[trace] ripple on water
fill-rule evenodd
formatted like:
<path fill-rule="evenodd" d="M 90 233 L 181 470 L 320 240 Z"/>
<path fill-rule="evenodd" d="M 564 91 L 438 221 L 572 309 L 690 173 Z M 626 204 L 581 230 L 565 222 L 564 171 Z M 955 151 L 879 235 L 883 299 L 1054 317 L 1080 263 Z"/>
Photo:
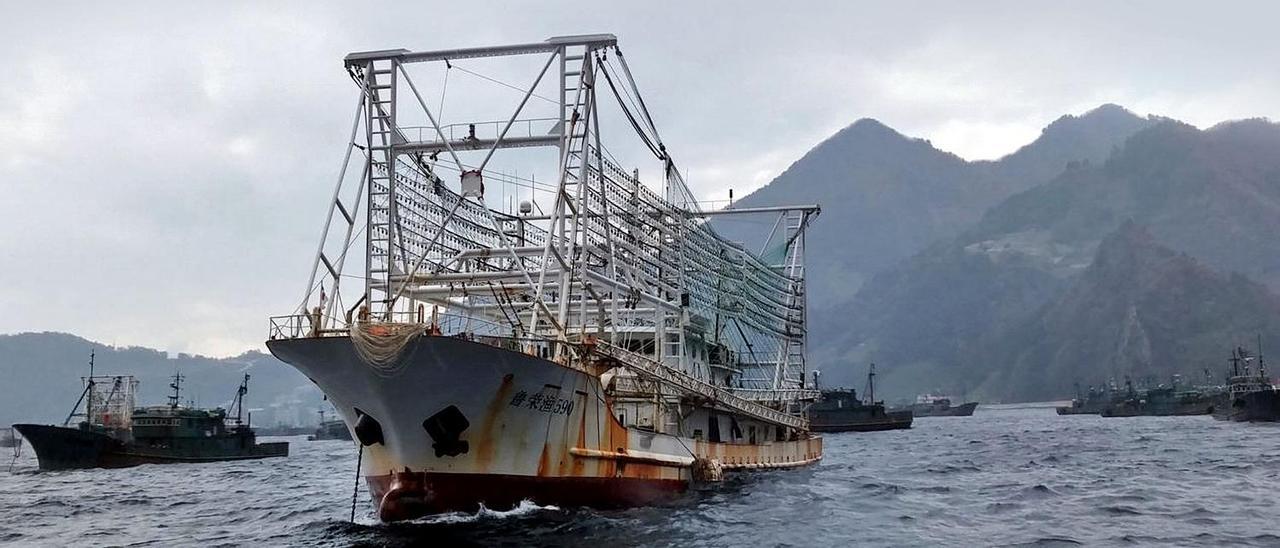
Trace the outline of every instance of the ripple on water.
<path fill-rule="evenodd" d="M 1037 484 L 1032 486 L 1026 487 L 1020 491 L 1019 498 L 1025 500 L 1035 500 L 1055 497 L 1060 494 L 1051 488 L 1043 484 Z"/>
<path fill-rule="evenodd" d="M 1028 542 L 1001 545 L 1013 548 L 1057 548 L 1071 546 L 1079 546 L 1084 545 L 1084 543 L 1068 537 L 1044 537 Z"/>
<path fill-rule="evenodd" d="M 1119 505 L 1114 505 L 1110 506 L 1105 506 L 1098 509 L 1103 514 L 1114 516 L 1139 516 L 1144 514 L 1143 512 L 1132 506 Z"/>

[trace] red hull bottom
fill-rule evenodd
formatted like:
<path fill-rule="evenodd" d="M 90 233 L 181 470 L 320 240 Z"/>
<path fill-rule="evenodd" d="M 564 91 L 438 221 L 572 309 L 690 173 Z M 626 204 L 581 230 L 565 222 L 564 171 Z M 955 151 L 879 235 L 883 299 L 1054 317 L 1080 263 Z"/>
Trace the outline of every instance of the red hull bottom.
<path fill-rule="evenodd" d="M 548 477 L 484 474 L 461 474 L 406 472 L 366 477 L 373 499 L 377 505 L 380 519 L 385 522 L 408 520 L 433 514 L 455 511 L 475 512 L 481 504 L 492 510 L 507 510 L 527 499 L 541 505 L 586 506 L 597 508 L 611 508 L 650 505 L 672 499 L 687 490 L 688 482 L 680 480 L 586 477 Z"/>

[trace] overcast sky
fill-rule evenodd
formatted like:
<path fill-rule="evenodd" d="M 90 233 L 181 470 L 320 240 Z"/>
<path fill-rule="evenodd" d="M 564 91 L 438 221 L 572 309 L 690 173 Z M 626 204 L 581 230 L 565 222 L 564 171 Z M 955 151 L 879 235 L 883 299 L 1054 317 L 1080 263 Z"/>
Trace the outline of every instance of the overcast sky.
<path fill-rule="evenodd" d="M 417 50 L 536 41 L 555 35 L 607 32 L 616 34 L 667 142 L 701 197 L 720 198 L 732 187 L 741 194 L 766 183 L 816 143 L 859 118 L 870 117 L 968 159 L 997 158 L 1030 141 L 1053 119 L 1113 101 L 1139 113 L 1168 115 L 1204 127 L 1226 119 L 1260 116 L 1280 119 L 1280 11 L 1266 3 L 1062 2 L 1054 9 L 1046 2 L 716 2 L 690 8 L 685 2 L 573 3 L 538 1 L 498 7 L 475 1 L 383 4 L 361 10 L 341 4 L 215 4 L 201 10 L 173 4 L 88 3 L 55 7 L 39 2 L 7 2 L 0 59 L 0 300 L 0 332 L 60 330 L 110 343 L 223 356 L 262 346 L 269 315 L 289 313 L 301 295 L 354 106 L 355 92 L 339 61 L 349 51 L 403 47 Z"/>

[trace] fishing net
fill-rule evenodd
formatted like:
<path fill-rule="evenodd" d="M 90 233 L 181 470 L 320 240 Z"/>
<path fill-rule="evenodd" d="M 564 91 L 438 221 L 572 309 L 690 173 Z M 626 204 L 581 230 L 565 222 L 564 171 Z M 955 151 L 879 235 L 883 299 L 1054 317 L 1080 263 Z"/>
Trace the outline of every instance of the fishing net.
<path fill-rule="evenodd" d="M 400 359 L 406 347 L 423 333 L 423 326 L 419 324 L 357 322 L 350 331 L 350 337 L 356 352 L 365 363 L 376 370 L 387 375 L 398 373 L 407 365 L 408 361 Z"/>

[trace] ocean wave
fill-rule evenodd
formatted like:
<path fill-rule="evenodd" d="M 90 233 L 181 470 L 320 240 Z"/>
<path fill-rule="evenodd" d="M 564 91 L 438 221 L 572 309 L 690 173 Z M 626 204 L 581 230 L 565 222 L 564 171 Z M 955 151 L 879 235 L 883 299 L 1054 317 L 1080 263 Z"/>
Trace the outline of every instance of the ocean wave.
<path fill-rule="evenodd" d="M 426 525 L 446 524 L 469 523 L 484 520 L 517 518 L 531 515 L 541 512 L 556 512 L 562 509 L 553 505 L 539 505 L 526 498 L 516 506 L 508 510 L 492 510 L 481 504 L 478 510 L 474 513 L 453 512 L 424 517 L 413 522 Z"/>
<path fill-rule="evenodd" d="M 1119 505 L 1114 505 L 1112 506 L 1105 506 L 1098 509 L 1102 512 L 1109 515 L 1120 516 L 1135 516 L 1144 514 L 1145 513 L 1131 506 Z"/>

